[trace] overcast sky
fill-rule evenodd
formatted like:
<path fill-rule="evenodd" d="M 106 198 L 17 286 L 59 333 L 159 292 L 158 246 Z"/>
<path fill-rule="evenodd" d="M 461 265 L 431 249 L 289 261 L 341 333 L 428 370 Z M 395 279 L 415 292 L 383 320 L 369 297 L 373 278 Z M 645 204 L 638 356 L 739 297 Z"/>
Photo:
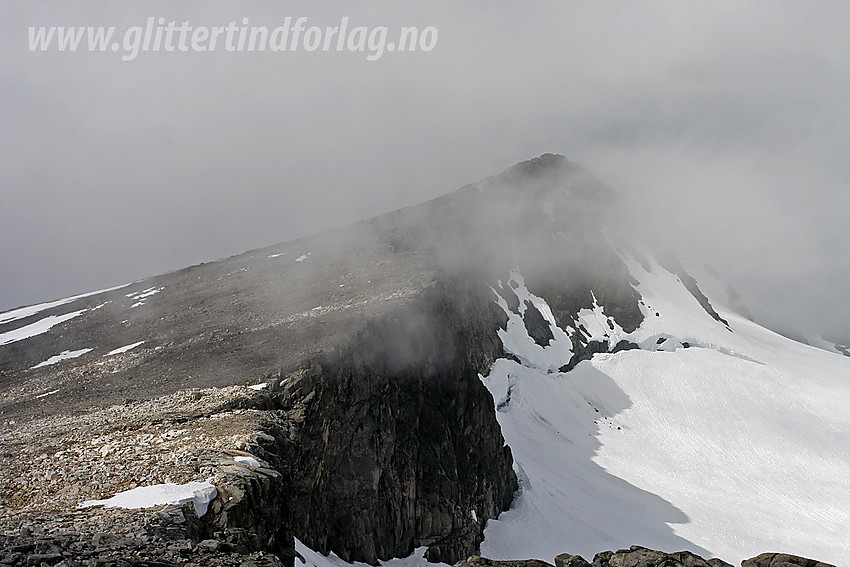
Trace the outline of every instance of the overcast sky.
<path fill-rule="evenodd" d="M 737 287 L 759 320 L 771 325 L 850 336 L 850 191 L 850 5 L 846 2 L 563 2 L 245 2 L 1 2 L 0 70 L 0 310 L 106 287 L 342 225 L 443 194 L 545 152 L 560 153 L 587 166 L 668 231 L 685 256 L 706 259 Z M 356 52 L 142 52 L 131 62 L 122 61 L 122 52 L 29 52 L 28 26 L 116 26 L 118 35 L 133 26 L 144 26 L 149 16 L 210 27 L 248 18 L 251 25 L 278 27 L 286 17 L 308 17 L 307 25 L 336 26 L 347 16 L 351 26 L 388 26 L 390 38 L 401 25 L 437 28 L 438 40 L 431 52 L 386 53 L 375 62 Z"/>

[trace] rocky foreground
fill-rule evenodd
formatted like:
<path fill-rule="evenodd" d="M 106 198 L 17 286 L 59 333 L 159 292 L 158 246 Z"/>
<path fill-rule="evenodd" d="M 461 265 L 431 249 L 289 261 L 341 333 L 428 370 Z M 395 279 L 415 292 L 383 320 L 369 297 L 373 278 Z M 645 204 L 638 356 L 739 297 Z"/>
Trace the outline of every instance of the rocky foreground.
<path fill-rule="evenodd" d="M 262 432 L 264 415 L 258 408 L 268 405 L 269 395 L 236 385 L 230 388 L 183 391 L 146 402 L 131 401 L 83 415 L 44 418 L 0 430 L 0 486 L 0 565 L 241 565 L 253 560 L 262 565 L 280 565 L 292 543 L 278 539 L 278 523 L 257 526 L 257 522 L 281 513 L 282 476 L 260 457 L 259 468 L 236 461 L 236 457 L 268 454 L 260 445 L 270 446 L 268 437 Z M 83 501 L 105 498 L 137 486 L 170 483 L 181 484 L 192 481 L 209 481 L 217 488 L 217 496 L 201 519 L 191 503 L 136 509 L 79 506 Z M 277 550 L 276 556 L 262 550 Z"/>
<path fill-rule="evenodd" d="M 44 524 L 28 524 L 21 527 L 17 535 L 3 534 L 3 548 L 0 552 L 0 566 L 80 567 L 85 566 L 110 567 L 191 567 L 195 566 L 282 567 L 286 564 L 276 555 L 265 552 L 248 552 L 252 535 L 243 530 L 229 530 L 217 533 L 215 538 L 200 539 L 205 528 L 188 506 L 168 506 L 160 510 L 141 514 L 120 510 L 112 510 L 101 514 L 96 522 L 82 513 L 53 518 L 41 518 Z M 580 556 L 564 553 L 554 558 L 554 567 L 731 567 L 729 563 L 716 558 L 705 559 L 688 551 L 667 553 L 633 545 L 629 550 L 598 552 L 590 563 Z M 816 560 L 780 553 L 764 553 L 741 562 L 741 567 L 836 567 Z M 474 556 L 457 563 L 454 567 L 553 567 L 550 563 L 538 560 L 501 561 Z"/>
<path fill-rule="evenodd" d="M 606 551 L 596 554 L 591 563 L 578 555 L 562 554 L 554 558 L 554 567 L 733 567 L 729 564 L 717 558 L 706 559 L 687 551 L 667 553 L 633 545 L 629 550 Z M 742 567 L 835 567 L 815 560 L 780 553 L 765 553 L 741 563 Z M 553 567 L 549 563 L 538 560 L 510 561 L 497 561 L 475 556 L 459 563 L 454 567 Z"/>

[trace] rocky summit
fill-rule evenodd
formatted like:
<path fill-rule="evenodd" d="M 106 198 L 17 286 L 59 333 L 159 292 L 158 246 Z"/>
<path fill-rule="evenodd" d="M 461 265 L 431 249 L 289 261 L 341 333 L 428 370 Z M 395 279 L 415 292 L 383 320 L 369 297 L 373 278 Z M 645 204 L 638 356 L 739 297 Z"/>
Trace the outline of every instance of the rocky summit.
<path fill-rule="evenodd" d="M 544 155 L 440 198 L 350 226 L 97 292 L 0 313 L 0 565 L 292 565 L 306 560 L 296 552 L 296 541 L 317 553 L 372 564 L 421 552 L 425 560 L 452 564 L 478 552 L 489 523 L 511 508 L 530 481 L 507 443 L 499 417 L 518 403 L 517 372 L 509 374 L 507 391 L 497 400 L 483 381 L 497 362 L 560 377 L 598 357 L 633 351 L 668 352 L 696 347 L 721 351 L 721 347 L 668 333 L 640 336 L 648 320 L 662 319 L 654 296 L 643 296 L 628 262 L 665 275 L 718 333 L 733 332 L 690 273 L 669 253 L 657 262 L 632 245 L 631 222 L 615 194 L 581 167 L 560 156 Z M 718 566 L 726 563 L 686 553 L 669 554 L 636 549 L 598 554 L 591 565 L 600 567 L 657 565 Z M 822 566 L 789 556 L 770 554 L 745 561 L 746 567 Z M 579 556 L 556 557 L 556 566 L 590 565 Z M 465 565 L 508 565 L 474 557 Z"/>

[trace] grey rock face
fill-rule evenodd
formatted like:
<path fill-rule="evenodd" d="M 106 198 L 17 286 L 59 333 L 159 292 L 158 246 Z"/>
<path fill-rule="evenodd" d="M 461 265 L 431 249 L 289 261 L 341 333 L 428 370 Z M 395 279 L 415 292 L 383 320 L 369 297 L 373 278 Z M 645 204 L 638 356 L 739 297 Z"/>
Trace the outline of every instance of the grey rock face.
<path fill-rule="evenodd" d="M 833 565 L 797 556 L 779 553 L 765 553 L 742 562 L 742 567 L 836 567 Z"/>
<path fill-rule="evenodd" d="M 438 286 L 404 311 L 389 314 L 365 327 L 347 346 L 321 359 L 321 369 L 314 368 L 307 391 L 303 422 L 298 432 L 296 495 L 292 521 L 308 546 L 323 552 L 333 551 L 346 560 L 370 561 L 409 554 L 418 546 L 429 545 L 428 560 L 452 562 L 477 550 L 485 522 L 507 508 L 517 487 L 510 451 L 504 444 L 494 411 L 492 398 L 477 377 L 502 353 L 495 332 L 504 317 L 496 307 L 480 310 L 482 290 L 466 289 L 460 283 L 455 286 Z"/>
<path fill-rule="evenodd" d="M 211 482 L 216 486 L 218 493 L 203 521 L 204 535 L 214 537 L 206 547 L 219 549 L 222 545 L 214 546 L 213 542 L 224 542 L 230 547 L 242 553 L 262 550 L 274 553 L 289 565 L 294 558 L 293 533 L 290 521 L 291 489 L 291 480 L 275 469 L 248 467 L 222 455 L 211 455 L 203 461 L 202 471 L 212 473 Z M 261 452 L 252 447 L 253 450 L 285 470 L 280 464 L 281 455 L 267 450 Z"/>
<path fill-rule="evenodd" d="M 554 339 L 554 335 L 548 323 L 539 311 L 530 301 L 526 301 L 526 307 L 523 319 L 524 324 L 531 338 L 539 345 L 545 347 Z"/>
<path fill-rule="evenodd" d="M 537 560 L 493 560 L 478 556 L 472 556 L 467 559 L 456 563 L 454 567 L 552 567 L 552 565 L 543 561 Z"/>
<path fill-rule="evenodd" d="M 566 553 L 559 555 L 554 559 L 555 567 L 733 567 L 718 559 L 704 559 L 690 552 L 684 551 L 672 553 L 661 552 L 638 546 L 633 546 L 627 550 L 597 552 L 592 562 L 586 561 L 583 557 Z M 547 563 L 540 561 L 494 561 L 478 557 L 472 557 L 466 561 L 460 562 L 454 567 L 517 567 L 524 566 L 545 567 Z"/>
<path fill-rule="evenodd" d="M 638 546 L 631 546 L 628 550 L 608 551 L 596 554 L 592 563 L 593 567 L 733 567 L 720 559 L 713 558 L 707 560 L 693 553 L 686 551 L 667 553 Z"/>
<path fill-rule="evenodd" d="M 555 557 L 555 567 L 590 567 L 591 565 L 583 557 L 564 553 Z"/>

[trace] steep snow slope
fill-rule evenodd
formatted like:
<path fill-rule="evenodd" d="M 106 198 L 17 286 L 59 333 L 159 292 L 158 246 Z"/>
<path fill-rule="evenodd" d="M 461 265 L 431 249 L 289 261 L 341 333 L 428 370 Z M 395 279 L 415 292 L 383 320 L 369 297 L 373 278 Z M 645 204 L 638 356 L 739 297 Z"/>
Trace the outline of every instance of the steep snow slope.
<path fill-rule="evenodd" d="M 656 264 L 624 258 L 642 296 L 643 325 L 630 334 L 609 323 L 602 306 L 580 316 L 578 323 L 598 339 L 629 340 L 643 349 L 598 355 L 567 373 L 552 372 L 559 354 L 566 361 L 572 355 L 566 343 L 554 340 L 534 357 L 519 325 L 501 335 L 506 349 L 520 360 L 498 360 L 483 380 L 494 397 L 502 430 L 514 454 L 522 488 L 512 509 L 488 524 L 481 555 L 500 558 L 550 558 L 566 550 L 590 557 L 598 550 L 638 544 L 666 550 L 689 549 L 735 562 L 767 550 L 781 550 L 840 564 L 850 564 L 850 360 L 779 336 L 730 311 L 720 311 L 728 326 L 710 317 L 675 275 Z M 515 274 L 516 294 L 535 296 Z"/>

